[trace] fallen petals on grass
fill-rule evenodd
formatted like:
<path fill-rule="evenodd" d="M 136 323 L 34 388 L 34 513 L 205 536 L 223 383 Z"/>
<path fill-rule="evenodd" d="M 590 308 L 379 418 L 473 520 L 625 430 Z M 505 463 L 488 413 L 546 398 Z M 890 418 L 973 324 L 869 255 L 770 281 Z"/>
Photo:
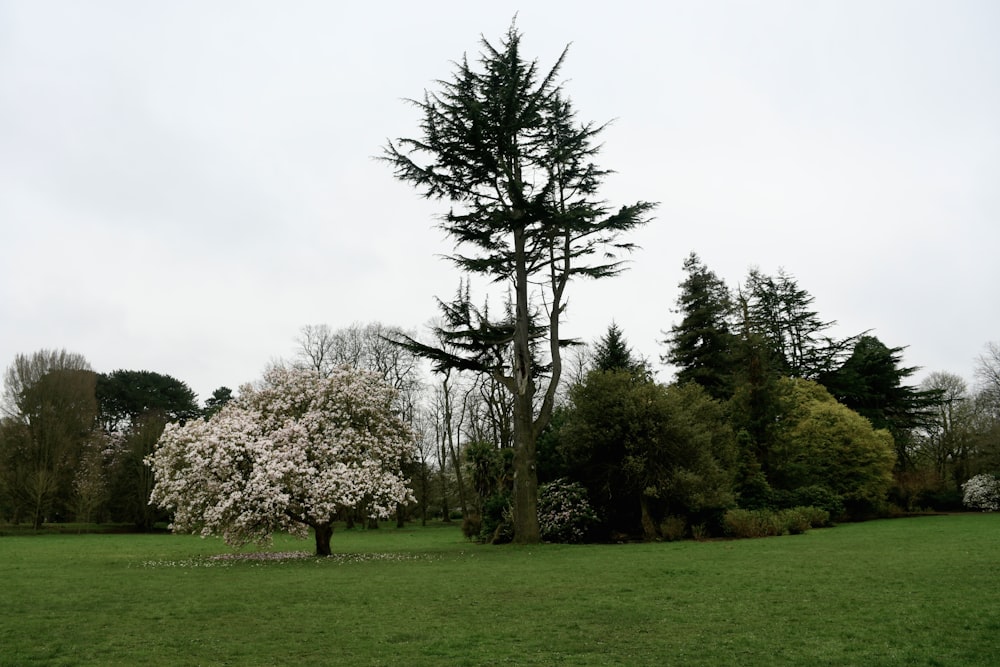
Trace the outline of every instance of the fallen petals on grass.
<path fill-rule="evenodd" d="M 303 559 L 313 556 L 309 552 L 301 551 L 293 551 L 291 552 L 267 552 L 235 553 L 219 554 L 211 557 L 212 560 L 223 560 L 272 561 L 277 561 Z"/>
<path fill-rule="evenodd" d="M 161 568 L 189 568 L 230 567 L 237 563 L 244 562 L 254 564 L 291 562 L 312 559 L 317 563 L 328 563 L 343 564 L 382 561 L 400 561 L 431 560 L 430 555 L 424 555 L 392 552 L 386 553 L 346 553 L 336 554 L 326 557 L 318 557 L 311 553 L 303 551 L 294 551 L 290 552 L 252 552 L 219 554 L 207 557 L 177 560 L 154 560 L 142 561 L 140 567 Z"/>

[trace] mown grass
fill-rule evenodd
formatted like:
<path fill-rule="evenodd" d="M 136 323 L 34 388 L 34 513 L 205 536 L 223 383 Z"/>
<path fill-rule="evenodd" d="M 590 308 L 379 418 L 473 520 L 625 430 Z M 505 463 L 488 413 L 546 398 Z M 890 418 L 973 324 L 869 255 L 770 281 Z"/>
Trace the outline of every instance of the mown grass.
<path fill-rule="evenodd" d="M 1000 657 L 1000 515 L 974 514 L 850 524 L 800 535 L 754 540 L 613 545 L 500 547 L 466 543 L 456 526 L 340 532 L 334 534 L 335 558 L 270 561 L 217 561 L 210 556 L 231 551 L 219 541 L 172 535 L 53 535 L 0 537 L 0 665 L 663 665 L 995 665 Z M 309 550 L 312 543 L 279 538 L 272 551 Z"/>

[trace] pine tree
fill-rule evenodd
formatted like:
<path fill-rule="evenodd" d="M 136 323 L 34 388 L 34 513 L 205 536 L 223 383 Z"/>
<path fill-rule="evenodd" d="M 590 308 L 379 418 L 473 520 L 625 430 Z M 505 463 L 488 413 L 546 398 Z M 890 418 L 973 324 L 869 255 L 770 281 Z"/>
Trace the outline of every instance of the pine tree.
<path fill-rule="evenodd" d="M 450 259 L 463 271 L 509 287 L 512 297 L 512 317 L 493 322 L 485 312 L 474 312 L 466 298 L 441 306 L 451 326 L 438 331 L 453 347 L 448 350 L 422 345 L 404 336 L 400 340 L 416 352 L 433 359 L 439 368 L 462 368 L 490 374 L 513 395 L 515 444 L 513 513 L 515 542 L 538 542 L 536 439 L 550 420 L 561 373 L 560 326 L 566 305 L 565 289 L 573 278 L 606 278 L 623 271 L 621 256 L 635 246 L 619 240 L 621 234 L 644 224 L 654 205 L 641 202 L 612 211 L 597 195 L 606 172 L 592 162 L 599 149 L 594 142 L 603 127 L 579 122 L 557 79 L 566 51 L 546 74 L 520 54 L 521 36 L 512 25 L 498 47 L 483 39 L 478 71 L 463 57 L 452 79 L 439 82 L 440 92 L 428 92 L 415 105 L 422 114 L 422 137 L 400 139 L 387 145 L 384 157 L 394 168 L 396 177 L 415 186 L 425 197 L 450 201 L 452 207 L 439 225 L 455 240 L 457 249 Z"/>
<path fill-rule="evenodd" d="M 715 398 L 724 399 L 732 395 L 732 376 L 734 369 L 734 352 L 735 338 L 731 329 L 734 311 L 732 298 L 724 281 L 706 267 L 697 254 L 692 252 L 684 262 L 685 280 L 680 283 L 680 293 L 677 300 L 677 311 L 681 316 L 681 321 L 673 325 L 664 342 L 669 348 L 661 360 L 676 367 L 675 377 L 678 383 L 693 382 L 699 384 Z"/>
<path fill-rule="evenodd" d="M 649 372 L 644 361 L 636 359 L 621 330 L 616 324 L 612 323 L 603 337 L 597 341 L 594 350 L 591 366 L 594 371 L 626 371 L 638 375 L 644 375 Z"/>
<path fill-rule="evenodd" d="M 812 307 L 814 297 L 799 286 L 795 278 L 783 270 L 779 270 L 777 276 L 769 276 L 754 267 L 748 275 L 745 290 L 747 304 L 745 324 L 751 332 L 763 339 L 769 347 L 777 371 L 783 376 L 807 379 L 813 379 L 836 368 L 842 361 L 847 350 L 859 337 L 837 340 L 822 334 L 834 325 L 837 321 L 823 321 Z"/>

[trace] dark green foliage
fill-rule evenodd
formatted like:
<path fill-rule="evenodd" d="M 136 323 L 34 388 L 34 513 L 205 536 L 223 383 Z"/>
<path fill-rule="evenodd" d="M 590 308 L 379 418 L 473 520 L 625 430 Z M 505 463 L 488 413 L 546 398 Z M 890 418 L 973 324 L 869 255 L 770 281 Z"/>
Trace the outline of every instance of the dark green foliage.
<path fill-rule="evenodd" d="M 778 490 L 773 493 L 773 507 L 777 509 L 787 509 L 795 507 L 815 507 L 827 512 L 829 518 L 835 519 L 844 515 L 845 509 L 844 502 L 840 495 L 823 485 L 812 485 L 789 490 Z"/>
<path fill-rule="evenodd" d="M 538 478 L 540 483 L 550 482 L 556 479 L 570 475 L 570 465 L 563 457 L 563 449 L 560 444 L 560 435 L 571 410 L 565 405 L 555 407 L 549 425 L 540 434 L 537 443 L 538 469 Z"/>
<path fill-rule="evenodd" d="M 156 522 L 168 520 L 169 515 L 162 510 L 150 504 L 149 500 L 155 480 L 152 471 L 143 459 L 153 452 L 166 424 L 162 414 L 154 412 L 137 417 L 128 430 L 122 435 L 121 444 L 108 472 L 110 485 L 110 515 L 115 522 L 130 522 L 138 531 L 151 531 Z"/>
<path fill-rule="evenodd" d="M 100 419 L 108 431 L 127 429 L 141 417 L 154 414 L 160 415 L 167 421 L 191 419 L 201 415 L 195 394 L 185 383 L 170 376 L 149 371 L 116 370 L 111 373 L 98 376 L 96 391 L 100 410 Z"/>
<path fill-rule="evenodd" d="M 762 469 L 756 453 L 756 445 L 751 435 L 745 430 L 740 430 L 736 436 L 736 444 L 738 459 L 734 487 L 739 507 L 746 509 L 757 509 L 770 507 L 773 502 L 773 491 Z"/>
<path fill-rule="evenodd" d="M 592 503 L 604 521 L 608 533 L 642 534 L 651 539 L 659 537 L 659 525 L 667 515 L 698 517 L 733 504 L 732 485 L 736 459 L 734 440 L 721 406 L 696 385 L 665 387 L 622 371 L 602 372 L 592 371 L 585 383 L 571 390 L 572 408 L 560 436 L 562 454 L 574 478 L 586 487 Z"/>
<path fill-rule="evenodd" d="M 8 371 L 5 383 L 12 413 L 0 422 L 0 494 L 5 514 L 14 521 L 29 521 L 37 529 L 46 521 L 63 520 L 72 515 L 76 493 L 74 482 L 84 454 L 94 439 L 93 427 L 97 409 L 94 393 L 96 377 L 80 356 L 42 351 L 30 356 L 19 355 Z"/>
<path fill-rule="evenodd" d="M 512 463 L 513 450 L 509 448 L 499 448 L 487 441 L 474 441 L 466 444 L 465 455 L 475 496 L 475 507 L 471 513 L 471 519 L 463 523 L 463 530 L 467 537 L 490 543 L 502 543 L 511 541 L 511 517 Z"/>
<path fill-rule="evenodd" d="M 194 393 L 187 385 L 171 377 L 147 371 L 118 371 L 108 374 L 95 374 L 80 355 L 42 350 L 32 355 L 18 355 L 5 377 L 5 396 L 15 411 L 0 422 L 0 510 L 4 518 L 41 525 L 42 521 L 71 520 L 129 522 L 145 530 L 167 517 L 148 505 L 153 480 L 151 472 L 142 459 L 152 451 L 167 421 L 191 418 L 201 415 Z"/>
<path fill-rule="evenodd" d="M 623 468 L 628 442 L 637 438 L 642 427 L 635 419 L 641 403 L 636 398 L 639 386 L 648 384 L 623 371 L 591 371 L 583 384 L 570 389 L 572 405 L 567 411 L 564 424 L 558 433 L 558 456 L 565 464 L 569 479 L 580 482 L 587 490 L 591 502 L 603 521 L 605 532 L 638 533 L 641 529 L 638 499 L 631 489 Z"/>
<path fill-rule="evenodd" d="M 233 399 L 232 390 L 228 387 L 222 386 L 213 391 L 212 396 L 206 399 L 204 409 L 204 416 L 209 417 L 218 412 L 227 403 Z"/>
<path fill-rule="evenodd" d="M 837 322 L 821 320 L 816 311 L 810 309 L 815 298 L 798 285 L 794 277 L 780 269 L 776 277 L 767 275 L 756 269 L 751 269 L 740 298 L 744 305 L 742 309 L 744 329 L 760 338 L 767 347 L 774 370 L 781 376 L 814 379 L 838 366 L 845 352 L 856 338 L 837 340 L 821 334 Z"/>
<path fill-rule="evenodd" d="M 733 482 L 737 461 L 735 438 L 721 403 L 713 399 L 699 385 L 682 385 L 658 386 L 662 392 L 661 421 L 653 425 L 652 439 L 640 438 L 630 447 L 625 464 L 626 474 L 641 495 L 644 534 L 647 538 L 660 537 L 656 528 L 666 514 L 687 515 L 691 524 L 714 523 L 724 509 L 734 506 Z M 655 405 L 656 398 L 649 395 L 650 405 Z"/>
<path fill-rule="evenodd" d="M 777 401 L 776 384 L 780 376 L 772 351 L 763 336 L 753 331 L 749 322 L 749 303 L 742 297 L 739 301 L 741 323 L 735 351 L 734 392 L 729 402 L 731 425 L 741 436 L 742 451 L 750 453 L 746 474 L 754 474 L 758 470 L 766 475 L 768 467 L 770 443 L 773 439 L 773 429 L 778 420 L 779 408 Z M 757 470 L 749 470 L 755 465 Z"/>
<path fill-rule="evenodd" d="M 699 384 L 715 398 L 724 399 L 732 395 L 736 347 L 736 340 L 731 328 L 735 313 L 732 297 L 725 283 L 705 266 L 697 254 L 691 253 L 684 263 L 685 279 L 681 284 L 676 306 L 682 321 L 673 325 L 665 341 L 669 349 L 661 359 L 677 368 L 675 376 L 678 383 L 693 382 Z"/>
<path fill-rule="evenodd" d="M 592 370 L 601 371 L 626 371 L 641 377 L 649 372 L 645 362 L 635 357 L 621 330 L 616 324 L 612 323 L 605 334 L 595 345 L 591 365 Z"/>
<path fill-rule="evenodd" d="M 510 542 L 513 537 L 513 529 L 511 511 L 511 497 L 509 492 L 491 495 L 483 501 L 479 537 L 480 541 L 492 544 L 502 544 Z"/>
<path fill-rule="evenodd" d="M 509 490 L 511 483 L 511 461 L 512 451 L 508 448 L 499 448 L 489 441 L 473 441 L 466 444 L 464 451 L 474 491 L 481 498 L 486 498 L 495 494 L 504 492 Z"/>

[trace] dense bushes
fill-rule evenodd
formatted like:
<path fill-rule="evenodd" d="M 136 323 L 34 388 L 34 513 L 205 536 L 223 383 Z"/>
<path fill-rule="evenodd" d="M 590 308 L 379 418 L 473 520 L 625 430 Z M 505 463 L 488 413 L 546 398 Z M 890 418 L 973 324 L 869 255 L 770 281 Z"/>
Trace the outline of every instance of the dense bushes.
<path fill-rule="evenodd" d="M 775 511 L 763 510 L 732 509 L 726 512 L 724 519 L 727 534 L 733 537 L 742 538 L 763 537 L 805 533 L 809 528 L 827 526 L 831 517 L 827 511 L 816 507 L 804 506 Z"/>
<path fill-rule="evenodd" d="M 554 438 L 564 477 L 581 482 L 601 519 L 604 537 L 643 535 L 647 540 L 664 538 L 660 525 L 670 516 L 696 517 L 722 511 L 735 505 L 733 486 L 736 457 L 735 440 L 722 405 L 695 384 L 663 386 L 633 372 L 623 371 L 594 371 L 570 390 L 571 407 Z"/>

